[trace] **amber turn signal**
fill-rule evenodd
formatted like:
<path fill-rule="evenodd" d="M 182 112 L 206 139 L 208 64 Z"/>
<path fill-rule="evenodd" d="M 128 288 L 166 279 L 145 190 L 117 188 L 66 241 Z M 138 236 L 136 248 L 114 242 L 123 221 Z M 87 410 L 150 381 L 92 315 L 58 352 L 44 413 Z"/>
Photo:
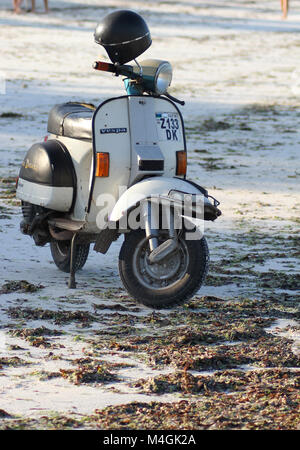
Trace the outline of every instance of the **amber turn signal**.
<path fill-rule="evenodd" d="M 97 153 L 96 164 L 96 176 L 99 177 L 108 177 L 109 175 L 109 153 L 103 153 L 99 152 L 101 153 Z"/>
<path fill-rule="evenodd" d="M 185 151 L 177 151 L 176 154 L 176 175 L 183 176 L 187 175 L 186 174 L 187 168 L 187 152 Z"/>

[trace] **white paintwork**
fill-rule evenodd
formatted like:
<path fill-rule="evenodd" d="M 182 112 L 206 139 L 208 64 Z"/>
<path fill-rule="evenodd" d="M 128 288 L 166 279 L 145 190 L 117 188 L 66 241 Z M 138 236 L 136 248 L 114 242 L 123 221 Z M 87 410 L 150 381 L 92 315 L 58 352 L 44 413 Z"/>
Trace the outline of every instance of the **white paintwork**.
<path fill-rule="evenodd" d="M 163 154 L 165 160 L 164 171 L 164 176 L 169 177 L 175 176 L 176 172 L 176 152 L 184 150 L 184 142 L 183 138 L 184 134 L 183 125 L 181 121 L 177 110 L 173 103 L 164 98 L 155 98 L 154 106 L 154 110 L 155 114 L 162 113 L 167 113 L 178 114 L 180 131 L 179 136 L 179 140 L 177 141 L 169 140 L 171 141 L 163 140 L 160 131 L 162 130 L 158 130 L 158 142 L 161 150 Z M 158 126 L 156 117 L 154 119 L 156 122 L 157 128 Z"/>
<path fill-rule="evenodd" d="M 94 115 L 93 124 L 94 128 L 93 133 L 94 145 L 97 152 L 109 152 L 110 168 L 108 177 L 95 177 L 93 193 L 90 210 L 87 214 L 88 200 L 92 184 L 93 164 L 93 153 L 92 142 L 54 135 L 50 135 L 48 139 L 57 139 L 65 145 L 71 155 L 77 178 L 77 188 L 76 199 L 73 211 L 67 216 L 72 220 L 86 221 L 85 232 L 100 232 L 96 222 L 98 214 L 107 209 L 107 205 L 104 201 L 107 195 L 112 203 L 109 212 L 115 209 L 115 205 L 122 196 L 126 192 L 132 181 L 132 174 L 133 158 L 136 158 L 135 146 L 137 141 L 146 146 L 156 144 L 164 158 L 164 170 L 163 175 L 170 178 L 176 176 L 176 151 L 184 150 L 183 127 L 176 107 L 166 99 L 160 98 L 154 98 L 146 96 L 130 98 L 126 96 L 122 98 L 115 98 L 103 103 Z M 162 134 L 158 127 L 157 113 L 166 113 L 177 114 L 180 128 L 178 141 L 168 141 L 162 138 Z M 112 128 L 126 130 L 126 132 L 104 133 L 99 130 L 108 130 Z M 140 111 L 138 100 L 145 101 L 143 116 Z M 150 192 L 143 193 L 144 197 L 148 196 L 156 185 L 158 178 L 156 176 L 155 184 L 151 183 Z M 161 182 L 155 191 L 161 194 L 165 194 Z M 174 179 L 172 179 L 169 189 L 174 188 Z M 142 171 L 141 176 L 154 173 Z M 62 199 L 57 199 L 59 205 Z"/>
<path fill-rule="evenodd" d="M 132 96 L 128 98 L 128 107 L 130 128 L 131 144 L 131 166 L 130 185 L 139 180 L 147 174 L 161 174 L 165 171 L 139 171 L 139 160 L 164 161 L 164 156 L 160 148 L 158 140 L 158 132 L 155 117 L 155 110 L 154 106 L 155 102 L 155 98 L 148 96 Z"/>
<path fill-rule="evenodd" d="M 105 206 L 100 204 L 98 198 L 101 194 L 111 196 L 116 202 L 120 195 L 119 189 L 124 190 L 128 186 L 130 174 L 131 160 L 131 146 L 129 125 L 127 97 L 113 99 L 103 104 L 97 111 L 94 116 L 94 146 L 98 152 L 108 152 L 110 160 L 109 177 L 96 177 L 94 187 L 90 211 L 86 218 L 89 231 L 99 231 L 96 225 L 96 218 L 98 214 Z M 115 128 L 126 129 L 128 132 L 101 134 L 100 130 L 110 129 Z"/>
<path fill-rule="evenodd" d="M 75 205 L 73 210 L 69 217 L 72 220 L 85 220 L 86 216 L 86 209 L 88 202 L 91 181 L 92 165 L 93 154 L 92 147 L 92 142 L 60 136 L 50 135 L 48 139 L 57 139 L 64 144 L 70 153 L 76 174 L 77 180 L 77 188 Z"/>
<path fill-rule="evenodd" d="M 144 180 L 130 187 L 119 199 L 115 205 L 109 217 L 109 221 L 115 222 L 121 219 L 125 213 L 142 200 L 147 198 L 160 196 L 167 197 L 171 190 L 177 190 L 189 194 L 203 195 L 204 201 L 209 203 L 209 200 L 194 186 L 181 179 L 165 177 L 153 177 L 146 180 Z M 174 201 L 173 200 L 170 196 L 170 201 Z"/>
<path fill-rule="evenodd" d="M 131 139 L 136 138 L 136 134 L 131 135 L 129 112 L 129 97 L 115 98 L 103 104 L 96 112 L 94 116 L 94 144 L 97 152 L 108 152 L 110 156 L 110 168 L 109 177 L 105 178 L 96 178 L 94 188 L 90 211 L 86 218 L 87 222 L 87 230 L 91 232 L 99 230 L 96 224 L 97 215 L 107 208 L 107 204 L 103 204 L 103 200 L 105 195 L 113 199 L 115 204 L 130 185 L 131 179 L 131 173 L 134 143 Z M 147 99 L 147 103 L 146 107 L 149 107 L 149 114 L 145 113 L 144 117 L 152 117 L 152 124 L 141 122 L 138 113 L 136 116 L 141 131 L 140 136 L 142 142 L 157 142 L 164 158 L 164 176 L 169 177 L 175 176 L 176 168 L 176 151 L 184 150 L 184 144 L 183 137 L 184 133 L 181 121 L 179 119 L 180 133 L 180 139 L 177 141 L 171 141 L 159 140 L 160 133 L 155 132 L 157 125 L 156 113 L 179 113 L 173 104 L 167 100 L 162 98 L 150 98 L 144 96 L 139 98 L 143 100 Z M 126 128 L 128 132 L 101 134 L 100 129 Z M 134 117 L 134 113 L 131 109 L 131 123 Z M 142 175 L 145 176 L 154 172 L 143 172 Z M 72 148 L 68 147 L 71 154 L 73 154 Z"/>
<path fill-rule="evenodd" d="M 48 186 L 36 183 L 30 182 L 21 178 L 19 178 L 16 196 L 24 201 L 47 208 L 56 210 L 57 211 L 67 212 L 70 208 L 72 204 L 73 194 L 73 187 L 58 187 Z"/>

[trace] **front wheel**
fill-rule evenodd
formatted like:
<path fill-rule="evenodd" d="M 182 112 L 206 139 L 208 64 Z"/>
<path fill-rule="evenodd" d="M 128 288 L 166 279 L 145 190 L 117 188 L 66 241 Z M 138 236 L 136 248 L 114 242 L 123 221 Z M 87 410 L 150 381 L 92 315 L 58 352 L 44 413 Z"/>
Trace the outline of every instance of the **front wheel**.
<path fill-rule="evenodd" d="M 64 272 L 70 273 L 71 247 L 71 240 L 62 241 L 56 240 L 50 241 L 50 248 L 51 252 L 54 262 L 59 269 Z M 76 244 L 75 250 L 74 261 L 74 267 L 76 271 L 80 270 L 84 265 L 88 257 L 90 244 Z"/>
<path fill-rule="evenodd" d="M 147 306 L 155 309 L 168 308 L 184 302 L 191 298 L 201 286 L 204 281 L 208 269 L 209 255 L 207 243 L 205 238 L 198 240 L 185 240 L 185 233 L 178 237 L 178 247 L 177 251 L 168 256 L 159 263 L 150 264 L 148 257 L 149 255 L 149 246 L 144 231 L 132 231 L 125 239 L 120 252 L 119 261 L 119 270 L 121 279 L 127 291 L 139 302 Z M 167 238 L 162 231 L 159 238 L 159 243 L 163 242 Z"/>

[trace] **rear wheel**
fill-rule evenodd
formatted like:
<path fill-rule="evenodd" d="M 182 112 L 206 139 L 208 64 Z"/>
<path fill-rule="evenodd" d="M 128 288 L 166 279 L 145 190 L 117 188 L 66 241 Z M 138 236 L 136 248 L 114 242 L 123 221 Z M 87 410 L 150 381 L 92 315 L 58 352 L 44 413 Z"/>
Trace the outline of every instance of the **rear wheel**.
<path fill-rule="evenodd" d="M 149 254 L 149 248 L 148 241 L 144 232 L 140 231 L 134 231 L 127 235 L 120 252 L 119 261 L 119 268 L 120 276 L 126 289 L 138 302 L 155 309 L 168 308 L 184 302 L 191 298 L 198 290 L 204 281 L 208 269 L 209 253 L 207 243 L 205 238 L 197 240 L 185 240 L 185 233 L 178 237 L 178 250 L 157 263 L 151 265 L 148 258 Z M 160 232 L 159 244 L 166 240 L 168 237 L 165 232 Z"/>
<path fill-rule="evenodd" d="M 70 273 L 71 247 L 71 240 L 63 241 L 54 240 L 50 242 L 50 248 L 51 252 L 54 262 L 59 269 L 64 272 Z M 87 260 L 89 252 L 90 244 L 76 244 L 74 258 L 74 265 L 75 271 L 79 270 L 83 267 Z"/>

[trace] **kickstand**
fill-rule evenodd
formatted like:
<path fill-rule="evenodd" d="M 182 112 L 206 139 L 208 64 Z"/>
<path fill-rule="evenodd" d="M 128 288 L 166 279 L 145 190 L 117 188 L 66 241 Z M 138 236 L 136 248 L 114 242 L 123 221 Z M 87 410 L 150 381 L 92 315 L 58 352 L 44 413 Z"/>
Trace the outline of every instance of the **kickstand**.
<path fill-rule="evenodd" d="M 71 246 L 70 265 L 70 274 L 68 286 L 69 289 L 76 289 L 75 272 L 75 259 L 76 243 L 76 239 L 77 235 L 75 232 L 74 234 L 71 241 Z"/>

